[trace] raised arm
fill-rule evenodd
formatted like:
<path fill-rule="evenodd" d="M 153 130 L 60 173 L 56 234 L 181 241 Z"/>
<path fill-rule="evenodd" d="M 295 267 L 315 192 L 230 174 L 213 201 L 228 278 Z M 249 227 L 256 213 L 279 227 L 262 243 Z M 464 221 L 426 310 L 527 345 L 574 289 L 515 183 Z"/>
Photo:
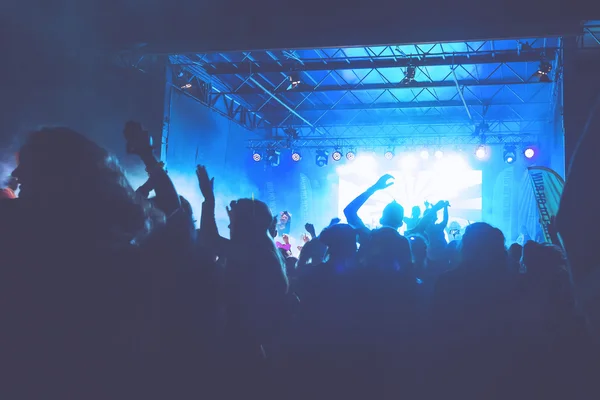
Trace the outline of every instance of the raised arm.
<path fill-rule="evenodd" d="M 206 167 L 198 165 L 196 172 L 201 192 L 205 199 L 202 205 L 202 211 L 200 225 L 200 238 L 202 243 L 208 247 L 214 250 L 214 254 L 218 256 L 226 256 L 229 240 L 220 236 L 217 228 L 215 216 L 214 178 L 209 178 Z"/>
<path fill-rule="evenodd" d="M 179 196 L 172 182 L 163 167 L 164 165 L 157 160 L 153 153 L 151 140 L 148 132 L 144 131 L 140 123 L 129 121 L 126 124 L 123 132 L 127 143 L 127 153 L 138 155 L 144 164 L 149 175 L 149 179 L 143 186 L 138 189 L 138 193 L 147 196 L 151 190 L 155 191 L 157 205 L 168 217 L 181 207 Z"/>
<path fill-rule="evenodd" d="M 344 210 L 344 214 L 348 224 L 349 224 L 356 228 L 366 228 L 362 220 L 358 216 L 358 211 L 375 192 L 382 190 L 392 185 L 394 183 L 389 181 L 395 178 L 387 173 L 381 177 L 373 186 L 353 200 Z"/>
<path fill-rule="evenodd" d="M 444 207 L 445 202 L 441 201 L 435 205 L 428 208 L 427 211 L 419 221 L 417 225 L 410 233 L 419 233 L 423 234 L 430 224 L 435 223 L 437 212 Z"/>
<path fill-rule="evenodd" d="M 442 223 L 437 224 L 439 228 L 443 229 L 442 230 L 446 228 L 448 223 L 449 217 L 449 212 L 448 208 L 450 207 L 448 200 L 444 202 L 443 211 L 443 218 L 441 222 Z"/>

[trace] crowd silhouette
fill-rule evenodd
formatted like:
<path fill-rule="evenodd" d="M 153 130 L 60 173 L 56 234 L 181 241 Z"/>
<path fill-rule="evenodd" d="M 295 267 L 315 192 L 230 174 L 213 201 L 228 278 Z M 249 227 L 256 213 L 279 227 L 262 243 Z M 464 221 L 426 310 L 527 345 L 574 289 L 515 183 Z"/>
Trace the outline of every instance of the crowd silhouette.
<path fill-rule="evenodd" d="M 289 239 L 292 215 L 286 211 L 274 215 L 265 203 L 256 199 L 235 199 L 228 205 L 229 239 L 222 237 L 215 221 L 215 182 L 206 166 L 197 166 L 196 173 L 204 203 L 191 204 L 179 194 L 153 150 L 140 124 L 129 122 L 124 129 L 128 152 L 145 164 L 149 180 L 135 191 L 115 158 L 81 134 L 66 128 L 46 128 L 29 134 L 19 153 L 18 165 L 0 196 L 0 321 L 0 396 L 4 399 L 228 399 L 254 397 L 272 399 L 391 398 L 424 399 L 594 398 L 600 290 L 597 269 L 592 239 L 599 220 L 595 204 L 586 215 L 570 205 L 585 193 L 583 168 L 576 166 L 594 154 L 577 154 L 555 225 L 556 243 L 507 244 L 502 231 L 480 221 L 458 232 L 456 226 L 447 227 L 451 205 L 443 200 L 422 210 L 416 206 L 406 218 L 403 206 L 393 201 L 382 210 L 381 227 L 369 230 L 356 213 L 372 194 L 393 184 L 393 177 L 385 175 L 344 209 L 347 224 L 336 217 L 320 232 L 307 220 L 301 246 L 292 250 Z M 397 231 L 404 223 L 408 228 L 403 236 Z"/>

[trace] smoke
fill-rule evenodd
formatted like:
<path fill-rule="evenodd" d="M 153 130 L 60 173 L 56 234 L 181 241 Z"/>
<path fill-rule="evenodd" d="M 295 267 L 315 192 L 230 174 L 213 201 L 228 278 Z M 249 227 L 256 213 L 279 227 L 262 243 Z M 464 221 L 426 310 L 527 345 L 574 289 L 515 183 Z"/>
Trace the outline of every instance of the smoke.
<path fill-rule="evenodd" d="M 250 198 L 254 197 L 259 200 L 259 194 L 257 186 L 251 183 L 245 174 L 241 173 L 233 173 L 229 171 L 209 169 L 209 174 L 215 177 L 215 217 L 220 236 L 229 237 L 229 218 L 226 211 L 226 208 L 232 200 L 236 200 L 242 198 Z M 197 227 L 199 228 L 202 205 L 204 199 L 200 191 L 195 171 L 176 171 L 169 170 L 169 175 L 178 193 L 189 201 L 193 209 Z M 138 167 L 129 167 L 126 172 L 127 178 L 135 189 L 143 184 L 147 179 L 147 174 L 142 166 Z"/>
<path fill-rule="evenodd" d="M 16 162 L 13 157 L 8 156 L 5 154 L 0 154 L 0 188 L 4 188 L 12 172 L 16 167 Z"/>

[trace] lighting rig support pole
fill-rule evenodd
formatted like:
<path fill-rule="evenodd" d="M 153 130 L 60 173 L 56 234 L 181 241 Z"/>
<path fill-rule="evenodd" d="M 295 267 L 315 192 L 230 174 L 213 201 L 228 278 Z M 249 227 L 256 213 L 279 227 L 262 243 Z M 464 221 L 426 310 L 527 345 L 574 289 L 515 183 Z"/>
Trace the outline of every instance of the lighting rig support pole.
<path fill-rule="evenodd" d="M 165 68 L 166 79 L 164 101 L 163 121 L 162 128 L 161 138 L 160 159 L 166 165 L 168 153 L 168 144 L 170 125 L 171 110 L 172 92 L 173 88 L 172 79 L 172 64 L 167 60 Z"/>
<path fill-rule="evenodd" d="M 249 81 L 253 82 L 254 84 L 262 90 L 269 96 L 279 103 L 284 107 L 291 113 L 298 118 L 303 122 L 313 129 L 323 134 L 323 133 L 318 130 L 315 126 L 306 119 L 299 114 L 293 109 L 280 99 L 276 95 L 272 93 L 255 79 L 253 77 L 249 77 Z"/>
<path fill-rule="evenodd" d="M 467 104 L 464 97 L 459 85 L 456 75 L 455 70 L 455 66 L 452 66 L 452 73 L 455 84 L 459 95 L 464 106 L 468 116 L 470 121 L 472 121 L 472 117 Z"/>

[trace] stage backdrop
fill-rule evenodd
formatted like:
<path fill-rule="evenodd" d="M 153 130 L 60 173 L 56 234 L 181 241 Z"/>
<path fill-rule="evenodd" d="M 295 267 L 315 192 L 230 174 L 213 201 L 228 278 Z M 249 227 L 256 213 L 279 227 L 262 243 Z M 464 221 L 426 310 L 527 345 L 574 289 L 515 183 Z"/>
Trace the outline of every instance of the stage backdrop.
<path fill-rule="evenodd" d="M 245 141 L 252 133 L 217 113 L 212 111 L 195 100 L 177 91 L 172 91 L 169 135 L 166 157 L 167 169 L 179 192 L 190 201 L 199 219 L 201 206 L 203 199 L 198 188 L 195 170 L 197 164 L 206 165 L 210 175 L 215 177 L 216 211 L 217 223 L 222 235 L 228 236 L 228 218 L 224 207 L 231 201 L 240 198 L 260 197 L 259 187 L 252 182 L 244 170 L 244 159 L 248 156 Z"/>

